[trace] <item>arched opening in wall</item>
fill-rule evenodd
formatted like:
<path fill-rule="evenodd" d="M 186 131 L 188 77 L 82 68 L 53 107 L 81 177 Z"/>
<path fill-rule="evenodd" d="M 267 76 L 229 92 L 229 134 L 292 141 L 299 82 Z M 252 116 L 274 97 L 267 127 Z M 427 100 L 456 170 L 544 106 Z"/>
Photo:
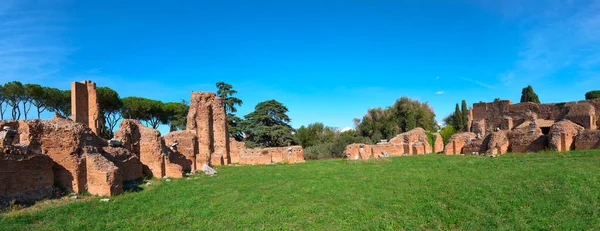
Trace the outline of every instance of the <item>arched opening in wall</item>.
<path fill-rule="evenodd" d="M 540 127 L 540 130 L 541 128 L 543 134 L 546 135 L 548 135 L 550 132 L 550 128 L 552 127 Z"/>

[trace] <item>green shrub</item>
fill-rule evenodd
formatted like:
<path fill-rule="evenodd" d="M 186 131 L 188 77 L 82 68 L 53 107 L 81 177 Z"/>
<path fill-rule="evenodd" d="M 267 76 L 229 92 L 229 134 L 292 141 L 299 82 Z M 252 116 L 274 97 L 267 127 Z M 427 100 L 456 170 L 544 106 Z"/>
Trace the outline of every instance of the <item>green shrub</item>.
<path fill-rule="evenodd" d="M 427 137 L 428 139 L 429 145 L 434 146 L 437 138 L 437 136 L 432 133 L 428 132 L 426 132 Z"/>
<path fill-rule="evenodd" d="M 586 100 L 595 99 L 600 98 L 600 90 L 595 90 L 593 91 L 587 92 L 585 95 Z"/>
<path fill-rule="evenodd" d="M 323 144 L 318 144 L 313 146 L 307 147 L 304 151 L 304 155 L 305 159 L 309 160 L 313 160 L 326 159 L 334 158 L 332 152 L 333 143 L 321 143 Z"/>
<path fill-rule="evenodd" d="M 439 134 L 442 136 L 444 144 L 445 145 L 447 144 L 450 137 L 456 133 L 456 130 L 451 126 L 445 126 L 440 130 Z"/>

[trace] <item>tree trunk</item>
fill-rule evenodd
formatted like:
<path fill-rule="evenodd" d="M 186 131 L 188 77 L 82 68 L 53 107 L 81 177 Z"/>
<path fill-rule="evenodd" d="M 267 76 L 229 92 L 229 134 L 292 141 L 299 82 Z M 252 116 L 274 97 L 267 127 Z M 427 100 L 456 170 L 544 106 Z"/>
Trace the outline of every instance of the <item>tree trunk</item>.
<path fill-rule="evenodd" d="M 28 113 L 26 105 L 26 102 L 23 102 L 24 114 L 24 119 L 27 120 L 27 115 Z"/>

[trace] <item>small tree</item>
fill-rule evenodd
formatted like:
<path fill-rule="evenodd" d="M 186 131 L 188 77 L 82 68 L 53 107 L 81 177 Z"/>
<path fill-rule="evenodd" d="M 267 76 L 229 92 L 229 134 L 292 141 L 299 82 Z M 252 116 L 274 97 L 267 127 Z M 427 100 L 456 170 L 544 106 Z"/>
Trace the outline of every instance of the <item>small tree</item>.
<path fill-rule="evenodd" d="M 468 110 L 469 110 L 467 105 L 466 100 L 462 100 L 461 105 L 462 122 L 463 128 L 468 126 Z"/>
<path fill-rule="evenodd" d="M 449 139 L 452 135 L 456 133 L 456 131 L 453 126 L 444 126 L 439 132 L 440 136 L 442 136 L 443 142 L 445 144 L 447 144 Z"/>
<path fill-rule="evenodd" d="M 70 90 L 61 91 L 61 90 L 54 88 L 45 88 L 46 107 L 49 111 L 57 113 L 62 116 L 67 117 L 71 114 L 70 110 L 71 104 L 71 94 Z"/>
<path fill-rule="evenodd" d="M 31 98 L 31 105 L 35 106 L 37 110 L 37 118 L 40 119 L 41 117 L 41 113 L 46 110 L 48 100 L 46 87 L 45 88 L 38 84 L 26 84 L 25 87 L 26 94 L 30 96 Z"/>
<path fill-rule="evenodd" d="M 593 90 L 595 91 L 590 91 L 585 94 L 585 99 L 587 100 L 596 99 L 600 98 L 600 90 Z"/>
<path fill-rule="evenodd" d="M 127 97 L 122 99 L 123 105 L 122 112 L 122 116 L 127 119 L 134 119 L 146 122 L 146 125 L 155 129 L 157 129 L 160 124 L 166 124 L 168 121 L 167 115 L 164 110 L 164 104 L 160 101 L 154 100 L 138 97 Z"/>
<path fill-rule="evenodd" d="M 538 96 L 534 91 L 531 85 L 530 85 L 524 88 L 523 87 L 521 99 L 520 101 L 521 103 L 526 102 L 540 103 L 539 97 Z"/>
<path fill-rule="evenodd" d="M 113 131 L 116 126 L 118 121 L 121 117 L 120 113 L 123 107 L 123 103 L 119 96 L 117 92 L 110 88 L 106 87 L 98 87 L 97 90 L 97 96 L 100 109 L 100 115 L 103 126 L 101 133 L 102 136 L 107 139 L 111 138 L 113 135 Z"/>
<path fill-rule="evenodd" d="M 170 129 L 170 131 L 182 130 L 185 129 L 187 121 L 187 115 L 189 110 L 189 106 L 183 102 L 169 102 L 164 104 L 164 109 Z"/>
<path fill-rule="evenodd" d="M 236 106 L 240 106 L 243 104 L 242 100 L 233 96 L 233 95 L 237 94 L 237 90 L 233 90 L 232 85 L 224 82 L 216 82 L 217 91 L 216 95 L 223 99 L 223 105 L 225 109 L 227 117 L 228 127 L 228 131 L 229 135 L 239 141 L 243 139 L 242 119 L 236 116 L 234 112 L 237 112 Z"/>
<path fill-rule="evenodd" d="M 3 95 L 6 100 L 7 104 L 12 107 L 12 118 L 15 120 L 19 120 L 21 116 L 20 104 L 23 100 L 25 93 L 24 87 L 21 82 L 15 81 L 11 81 L 13 82 L 6 83 L 4 86 L 3 91 Z"/>

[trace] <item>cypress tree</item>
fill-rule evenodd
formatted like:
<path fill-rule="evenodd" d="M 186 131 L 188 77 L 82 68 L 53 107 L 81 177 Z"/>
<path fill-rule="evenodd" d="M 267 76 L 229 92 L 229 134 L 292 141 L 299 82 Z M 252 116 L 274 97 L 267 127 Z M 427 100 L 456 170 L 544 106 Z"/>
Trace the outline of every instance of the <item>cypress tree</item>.
<path fill-rule="evenodd" d="M 468 110 L 466 100 L 462 100 L 461 110 L 462 114 L 463 128 L 467 126 L 468 124 Z"/>
<path fill-rule="evenodd" d="M 538 103 L 539 105 L 540 101 L 538 96 L 534 91 L 530 84 L 529 86 L 526 87 L 522 89 L 522 94 L 520 102 L 522 103 L 525 102 L 529 102 Z"/>
<path fill-rule="evenodd" d="M 458 130 L 462 130 L 464 127 L 462 115 L 462 113 L 459 107 L 458 102 L 455 107 L 455 112 L 454 114 L 455 118 L 455 122 L 456 124 L 454 125 L 457 131 Z"/>

